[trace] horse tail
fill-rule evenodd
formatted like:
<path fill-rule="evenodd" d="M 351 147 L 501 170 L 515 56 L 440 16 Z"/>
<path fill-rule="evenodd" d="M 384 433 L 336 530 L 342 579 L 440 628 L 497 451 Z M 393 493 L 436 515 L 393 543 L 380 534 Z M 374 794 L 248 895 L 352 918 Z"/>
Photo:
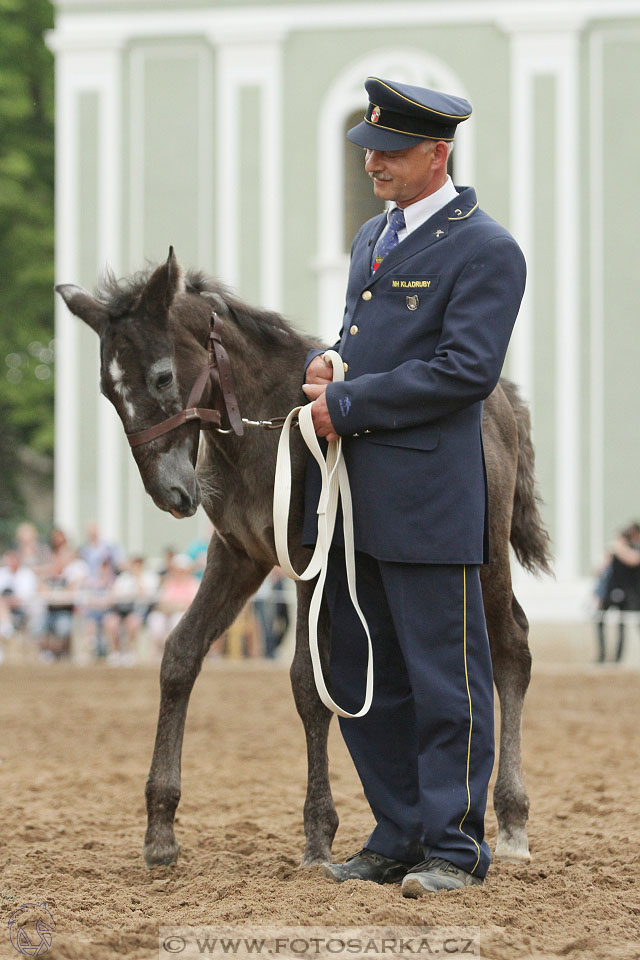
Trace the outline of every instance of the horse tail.
<path fill-rule="evenodd" d="M 515 384 L 508 380 L 501 379 L 501 385 L 514 413 L 517 425 L 518 441 L 518 451 L 516 479 L 510 536 L 510 541 L 518 560 L 523 567 L 533 573 L 552 573 L 552 560 L 549 535 L 543 524 L 539 508 L 541 501 L 536 489 L 535 478 L 535 455 L 531 437 L 531 422 L 528 406 L 522 399 Z"/>

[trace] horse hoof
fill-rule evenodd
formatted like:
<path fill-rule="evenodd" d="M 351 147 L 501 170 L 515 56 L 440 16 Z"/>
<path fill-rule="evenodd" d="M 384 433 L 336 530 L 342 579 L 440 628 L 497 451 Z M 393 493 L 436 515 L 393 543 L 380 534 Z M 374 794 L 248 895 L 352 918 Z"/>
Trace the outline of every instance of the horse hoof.
<path fill-rule="evenodd" d="M 176 861 L 181 847 L 176 843 L 171 846 L 162 848 L 157 845 L 152 844 L 143 846 L 143 854 L 147 867 L 151 868 L 159 866 L 168 866 Z"/>
<path fill-rule="evenodd" d="M 529 850 L 527 836 L 525 831 L 518 831 L 507 837 L 499 836 L 496 845 L 494 854 L 496 858 L 505 861 L 517 862 L 530 861 L 531 857 Z"/>
<path fill-rule="evenodd" d="M 302 859 L 300 865 L 300 869 L 309 869 L 324 866 L 330 863 L 330 857 L 322 856 L 314 856 L 305 854 Z"/>

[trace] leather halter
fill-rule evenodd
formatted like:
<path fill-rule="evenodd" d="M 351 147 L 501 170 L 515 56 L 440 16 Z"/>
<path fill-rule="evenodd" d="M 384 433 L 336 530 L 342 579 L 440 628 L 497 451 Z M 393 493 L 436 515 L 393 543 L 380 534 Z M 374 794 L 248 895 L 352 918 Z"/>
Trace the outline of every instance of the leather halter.
<path fill-rule="evenodd" d="M 232 431 L 239 436 L 243 435 L 244 430 L 235 393 L 230 363 L 227 353 L 221 342 L 221 334 L 223 322 L 216 312 L 212 310 L 210 330 L 208 340 L 208 361 L 194 383 L 189 395 L 186 406 L 182 411 L 147 429 L 126 435 L 131 447 L 134 448 L 157 438 L 188 422 L 199 420 L 199 430 L 211 425 L 220 430 L 225 414 L 230 426 Z M 206 385 L 211 381 L 214 409 L 199 407 Z"/>

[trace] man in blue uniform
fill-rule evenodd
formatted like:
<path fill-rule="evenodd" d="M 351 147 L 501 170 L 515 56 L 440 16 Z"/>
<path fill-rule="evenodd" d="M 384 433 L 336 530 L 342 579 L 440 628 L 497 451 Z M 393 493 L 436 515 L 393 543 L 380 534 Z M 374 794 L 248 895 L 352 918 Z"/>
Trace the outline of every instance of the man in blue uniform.
<path fill-rule="evenodd" d="M 335 347 L 344 361 L 345 381 L 332 383 L 332 371 L 315 349 L 307 359 L 305 393 L 311 402 L 316 434 L 329 440 L 341 436 L 353 495 L 358 598 L 370 628 L 374 650 L 375 687 L 372 708 L 362 719 L 341 719 L 341 728 L 377 824 L 363 849 L 341 864 L 326 865 L 327 875 L 338 882 L 349 879 L 402 883 L 402 894 L 411 897 L 483 883 L 491 856 L 484 838 L 484 813 L 494 753 L 492 671 L 478 569 L 488 558 L 487 486 L 482 441 L 482 405 L 498 381 L 525 285 L 525 265 L 521 251 L 509 233 L 480 209 L 472 187 L 455 187 L 447 175 L 447 160 L 458 124 L 472 113 L 468 101 L 421 88 L 369 77 L 365 85 L 370 101 L 363 121 L 348 133 L 349 139 L 365 149 L 365 167 L 377 196 L 390 203 L 387 212 L 365 223 L 353 241 L 343 329 Z M 331 673 L 333 695 L 346 710 L 357 710 L 363 700 L 367 643 L 349 597 L 339 530 L 331 548 L 326 595 L 332 618 Z M 315 464 L 310 463 L 307 475 L 305 542 L 312 542 L 319 485 Z"/>

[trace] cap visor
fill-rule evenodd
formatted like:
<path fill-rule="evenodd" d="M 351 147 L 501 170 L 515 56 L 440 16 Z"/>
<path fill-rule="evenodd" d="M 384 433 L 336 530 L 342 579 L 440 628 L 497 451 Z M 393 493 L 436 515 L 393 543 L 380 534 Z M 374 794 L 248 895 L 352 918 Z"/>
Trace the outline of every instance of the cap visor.
<path fill-rule="evenodd" d="M 365 121 L 363 121 L 356 126 L 350 129 L 346 135 L 349 140 L 366 149 L 379 150 L 397 150 L 404 149 L 414 146 L 428 138 L 395 132 L 378 127 Z"/>

